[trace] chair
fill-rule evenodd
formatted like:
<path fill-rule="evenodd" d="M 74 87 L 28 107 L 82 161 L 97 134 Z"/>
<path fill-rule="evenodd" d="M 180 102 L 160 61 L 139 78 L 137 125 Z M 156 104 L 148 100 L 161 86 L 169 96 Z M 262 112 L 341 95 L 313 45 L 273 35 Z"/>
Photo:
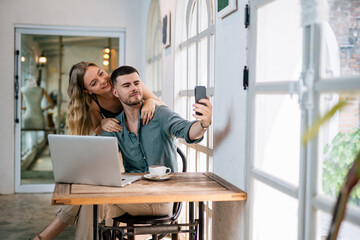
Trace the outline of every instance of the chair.
<path fill-rule="evenodd" d="M 160 216 L 134 216 L 127 214 L 114 218 L 113 219 L 113 227 L 118 226 L 121 222 L 126 224 L 128 228 L 136 224 L 141 224 L 154 225 L 167 223 L 172 224 L 176 222 L 180 214 L 182 206 L 182 202 L 177 202 L 173 204 L 173 208 L 172 215 Z M 178 148 L 177 147 L 177 152 L 180 156 L 182 160 L 182 172 L 186 172 L 187 170 L 187 165 L 186 158 L 183 152 Z M 156 234 L 152 234 L 152 240 L 156 240 L 161 239 L 167 234 L 162 234 L 158 235 Z M 173 240 L 177 240 L 178 238 L 177 234 L 172 234 L 172 238 Z M 134 240 L 134 236 L 128 236 L 128 240 Z M 115 232 L 112 238 L 115 240 L 116 236 Z"/>

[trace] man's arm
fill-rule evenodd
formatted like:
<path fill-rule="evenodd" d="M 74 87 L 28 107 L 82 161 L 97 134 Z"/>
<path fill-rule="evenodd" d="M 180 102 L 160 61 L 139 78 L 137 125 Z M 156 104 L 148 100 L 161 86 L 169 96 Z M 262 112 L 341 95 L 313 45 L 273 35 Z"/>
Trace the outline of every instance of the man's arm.
<path fill-rule="evenodd" d="M 207 129 L 211 124 L 212 110 L 212 106 L 210 102 L 207 97 L 207 99 L 202 99 L 198 102 L 205 104 L 206 106 L 203 105 L 198 103 L 193 104 L 194 109 L 193 110 L 202 114 L 201 116 L 199 115 L 193 114 L 193 115 L 196 119 L 200 120 L 192 125 L 189 131 L 189 135 L 188 135 L 190 140 L 195 140 L 201 138 Z"/>

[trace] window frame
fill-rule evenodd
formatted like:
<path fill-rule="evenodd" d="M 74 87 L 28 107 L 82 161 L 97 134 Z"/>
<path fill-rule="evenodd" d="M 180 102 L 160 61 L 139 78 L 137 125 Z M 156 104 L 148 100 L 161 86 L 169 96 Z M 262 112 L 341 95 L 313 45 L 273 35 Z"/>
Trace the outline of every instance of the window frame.
<path fill-rule="evenodd" d="M 302 73 L 298 82 L 290 81 L 263 83 L 256 83 L 256 63 L 257 17 L 258 9 L 277 0 L 255 0 L 250 3 L 251 12 L 250 19 L 251 24 L 249 29 L 248 42 L 249 47 L 248 50 L 249 78 L 247 121 L 248 123 L 246 136 L 248 143 L 246 156 L 249 161 L 247 165 L 247 182 L 248 196 L 253 196 L 248 201 L 246 209 L 247 226 L 246 239 L 252 239 L 252 223 L 254 199 L 254 181 L 257 180 L 281 192 L 298 200 L 298 240 L 307 240 L 316 239 L 317 219 L 317 210 L 321 210 L 331 215 L 335 204 L 336 199 L 330 199 L 318 194 L 317 188 L 318 174 L 317 170 L 320 159 L 318 159 L 318 139 L 316 138 L 305 145 L 300 145 L 299 186 L 297 187 L 292 185 L 266 173 L 253 168 L 254 158 L 254 116 L 255 98 L 256 94 L 269 94 L 273 93 L 288 94 L 298 94 L 301 78 L 305 78 L 306 73 L 311 73 L 313 77 L 304 81 L 307 90 L 300 102 L 301 112 L 301 135 L 305 133 L 306 129 L 314 124 L 319 114 L 319 98 L 322 93 L 348 91 L 356 89 L 360 92 L 360 83 L 358 76 L 346 76 L 326 78 L 321 78 L 321 57 L 324 50 L 325 43 L 322 37 L 322 27 L 320 23 L 316 23 L 308 24 L 303 27 L 303 54 Z M 354 224 L 360 225 L 360 208 L 347 205 L 346 214 L 343 221 L 348 221 Z"/>

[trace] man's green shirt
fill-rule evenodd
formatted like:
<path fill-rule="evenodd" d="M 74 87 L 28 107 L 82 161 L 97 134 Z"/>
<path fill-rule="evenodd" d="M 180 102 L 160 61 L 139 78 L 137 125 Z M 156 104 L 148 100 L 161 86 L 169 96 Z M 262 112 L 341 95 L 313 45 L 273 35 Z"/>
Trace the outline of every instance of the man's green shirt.
<path fill-rule="evenodd" d="M 120 121 L 120 125 L 123 127 L 123 131 L 112 133 L 103 130 L 101 136 L 112 136 L 117 138 L 119 150 L 122 154 L 124 167 L 126 172 L 148 172 L 148 167 L 152 165 L 164 165 L 171 168 L 173 172 L 177 171 L 177 164 L 176 145 L 175 138 L 184 138 L 187 143 L 196 143 L 201 141 L 203 137 L 195 141 L 190 140 L 188 134 L 190 128 L 195 121 L 189 121 L 185 120 L 176 113 L 175 113 L 165 106 L 156 106 L 153 118 L 147 125 L 141 125 L 140 112 L 139 115 L 137 136 L 133 133 L 128 131 L 126 124 L 126 118 L 124 110 L 115 118 Z"/>

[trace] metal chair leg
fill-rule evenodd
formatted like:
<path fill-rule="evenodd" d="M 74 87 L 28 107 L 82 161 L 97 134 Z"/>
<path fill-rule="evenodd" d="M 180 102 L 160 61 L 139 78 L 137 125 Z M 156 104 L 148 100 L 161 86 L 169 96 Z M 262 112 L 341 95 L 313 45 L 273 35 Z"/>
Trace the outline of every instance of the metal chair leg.
<path fill-rule="evenodd" d="M 152 240 L 158 240 L 158 235 L 157 234 L 153 234 L 152 236 Z"/>
<path fill-rule="evenodd" d="M 178 233 L 175 233 L 171 234 L 171 239 L 174 240 L 178 240 Z"/>
<path fill-rule="evenodd" d="M 127 236 L 128 240 L 135 240 L 135 236 L 128 236 L 128 238 Z M 128 228 L 130 226 L 133 226 L 133 224 L 127 224 Z M 128 232 L 134 232 L 132 230 L 128 230 Z"/>
<path fill-rule="evenodd" d="M 111 240 L 111 231 L 109 230 L 105 231 L 103 231 L 101 235 L 102 235 L 100 239 L 109 240 Z"/>
<path fill-rule="evenodd" d="M 111 240 L 116 240 L 117 231 L 114 229 L 112 231 L 112 236 Z M 117 227 L 118 226 L 114 220 L 113 225 L 113 227 Z"/>
<path fill-rule="evenodd" d="M 178 237 L 178 233 L 172 233 L 171 235 L 171 239 L 174 240 L 178 240 L 179 236 Z M 172 223 L 177 224 L 178 224 L 178 221 L 177 220 Z"/>

